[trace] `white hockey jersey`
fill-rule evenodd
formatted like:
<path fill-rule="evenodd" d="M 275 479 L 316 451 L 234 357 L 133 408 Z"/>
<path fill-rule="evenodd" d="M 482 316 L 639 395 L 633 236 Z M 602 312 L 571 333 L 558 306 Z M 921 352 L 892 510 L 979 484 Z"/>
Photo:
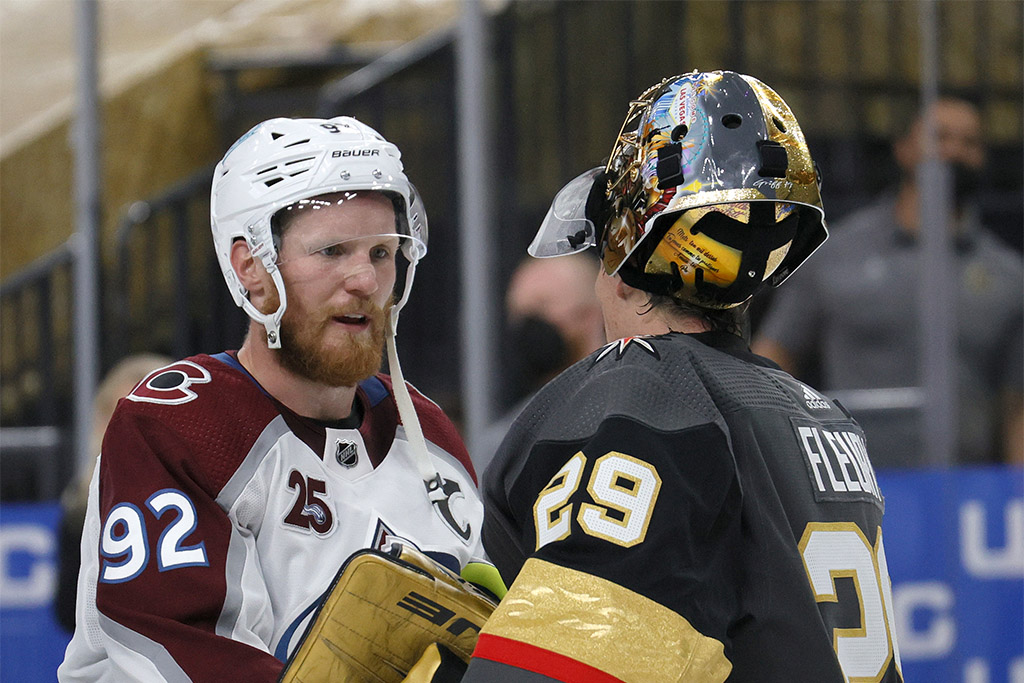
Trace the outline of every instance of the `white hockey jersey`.
<path fill-rule="evenodd" d="M 483 512 L 470 459 L 457 432 L 440 408 L 413 390 L 412 394 L 434 465 L 443 478 L 446 499 L 431 505 L 414 463 L 386 374 L 362 382 L 356 395 L 364 416 L 358 428 L 322 424 L 296 415 L 266 394 L 230 353 L 188 358 L 152 373 L 120 403 L 108 427 L 90 493 L 78 587 L 77 628 L 58 673 L 59 681 L 274 681 L 339 568 L 353 552 L 403 539 L 454 570 L 483 555 L 479 536 Z"/>

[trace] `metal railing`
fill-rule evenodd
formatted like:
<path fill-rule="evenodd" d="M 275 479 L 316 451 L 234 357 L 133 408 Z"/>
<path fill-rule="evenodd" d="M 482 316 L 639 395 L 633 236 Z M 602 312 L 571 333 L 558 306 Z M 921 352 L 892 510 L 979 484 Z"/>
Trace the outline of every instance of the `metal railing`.
<path fill-rule="evenodd" d="M 0 429 L 0 500 L 55 499 L 71 473 L 73 460 L 66 447 L 70 439 L 70 415 L 72 410 L 71 365 L 69 355 L 59 353 L 72 345 L 71 303 L 74 251 L 70 243 L 65 244 L 0 284 L 0 313 L 5 352 L 2 361 L 2 383 L 3 425 Z"/>
<path fill-rule="evenodd" d="M 25 426 L 61 424 L 61 418 L 69 414 L 71 409 L 70 376 L 70 363 L 57 363 L 58 352 L 71 347 L 72 335 L 70 294 L 75 253 L 69 241 L 0 284 L 0 312 L 2 316 L 4 356 L 2 360 L 3 387 L 3 422 Z"/>
<path fill-rule="evenodd" d="M 108 298 L 106 325 L 112 336 L 104 348 L 104 367 L 108 367 L 126 353 L 137 351 L 158 351 L 177 358 L 203 351 L 212 352 L 228 346 L 237 346 L 244 331 L 243 319 L 220 284 L 221 276 L 209 234 L 209 189 L 213 168 L 209 167 L 195 173 L 156 198 L 131 204 L 118 226 L 114 247 L 114 273 L 105 294 Z"/>
<path fill-rule="evenodd" d="M 70 440 L 68 430 L 52 426 L 0 428 L 0 501 L 6 502 L 57 499 L 70 475 L 70 463 L 66 453 Z"/>

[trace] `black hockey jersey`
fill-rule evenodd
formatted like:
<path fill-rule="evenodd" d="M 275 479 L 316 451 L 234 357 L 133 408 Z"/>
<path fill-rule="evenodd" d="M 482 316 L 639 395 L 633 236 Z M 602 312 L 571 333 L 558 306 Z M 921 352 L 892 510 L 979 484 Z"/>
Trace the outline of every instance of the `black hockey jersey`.
<path fill-rule="evenodd" d="M 902 682 L 881 526 L 884 505 L 859 426 L 842 407 L 750 352 L 740 338 L 724 333 L 627 338 L 612 343 L 573 366 L 539 393 L 514 424 L 485 476 L 484 547 L 511 589 L 481 635 L 466 681 L 796 681 L 821 683 L 848 680 Z"/>

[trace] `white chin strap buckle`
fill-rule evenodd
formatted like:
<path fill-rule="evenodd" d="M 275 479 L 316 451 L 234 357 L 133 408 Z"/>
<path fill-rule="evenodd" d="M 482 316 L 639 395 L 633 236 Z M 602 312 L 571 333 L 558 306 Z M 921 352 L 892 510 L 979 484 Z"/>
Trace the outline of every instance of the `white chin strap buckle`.
<path fill-rule="evenodd" d="M 281 343 L 279 329 L 277 325 L 272 327 L 268 326 L 266 333 L 268 348 L 273 349 L 277 349 L 281 348 Z"/>

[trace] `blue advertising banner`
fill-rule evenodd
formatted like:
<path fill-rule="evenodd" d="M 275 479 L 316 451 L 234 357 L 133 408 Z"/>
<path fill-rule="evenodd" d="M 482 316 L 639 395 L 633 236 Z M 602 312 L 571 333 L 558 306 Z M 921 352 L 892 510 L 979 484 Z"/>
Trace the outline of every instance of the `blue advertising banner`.
<path fill-rule="evenodd" d="M 1024 469 L 986 468 L 943 471 L 879 471 L 878 478 L 886 503 L 883 537 L 893 589 L 893 609 L 905 680 L 912 683 L 1024 683 Z M 56 503 L 0 505 L 0 683 L 52 682 L 70 636 L 55 623 L 52 604 L 57 573 L 57 533 L 60 511 Z"/>
<path fill-rule="evenodd" d="M 6 504 L 0 506 L 0 683 L 56 681 L 56 670 L 62 659 L 70 636 L 57 625 L 53 610 L 53 599 L 57 577 L 57 533 L 61 511 L 58 503 Z"/>
<path fill-rule="evenodd" d="M 877 472 L 879 483 L 886 500 L 883 533 L 893 591 L 894 614 L 905 678 L 907 682 L 1024 683 L 1024 470 L 995 467 L 944 471 Z"/>

